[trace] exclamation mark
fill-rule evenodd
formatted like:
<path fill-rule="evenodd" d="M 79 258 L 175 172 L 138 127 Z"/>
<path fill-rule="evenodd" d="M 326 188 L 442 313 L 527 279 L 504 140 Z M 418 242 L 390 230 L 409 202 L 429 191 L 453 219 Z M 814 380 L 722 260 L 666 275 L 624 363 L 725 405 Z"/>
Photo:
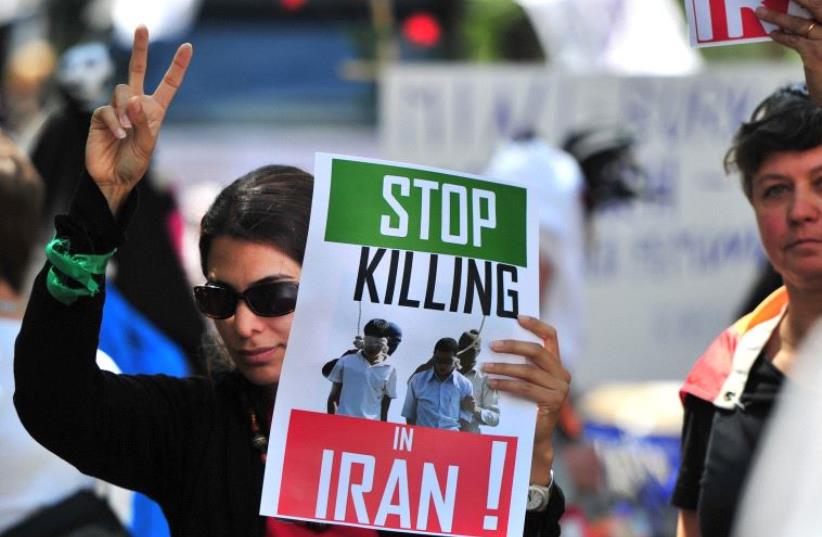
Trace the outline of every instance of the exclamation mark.
<path fill-rule="evenodd" d="M 492 449 L 489 473 L 489 482 L 486 506 L 489 511 L 498 510 L 503 470 L 507 446 L 507 442 L 495 441 L 492 444 Z M 497 530 L 498 522 L 498 517 L 495 515 L 485 515 L 483 522 L 483 530 Z"/>

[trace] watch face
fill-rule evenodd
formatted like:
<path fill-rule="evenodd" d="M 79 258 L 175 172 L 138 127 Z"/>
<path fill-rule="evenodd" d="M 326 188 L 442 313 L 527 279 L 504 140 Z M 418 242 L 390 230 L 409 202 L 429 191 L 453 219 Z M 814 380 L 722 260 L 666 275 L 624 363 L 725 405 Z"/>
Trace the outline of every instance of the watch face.
<path fill-rule="evenodd" d="M 544 495 L 540 490 L 532 487 L 533 488 L 529 488 L 526 510 L 535 510 L 539 508 L 542 504 Z"/>

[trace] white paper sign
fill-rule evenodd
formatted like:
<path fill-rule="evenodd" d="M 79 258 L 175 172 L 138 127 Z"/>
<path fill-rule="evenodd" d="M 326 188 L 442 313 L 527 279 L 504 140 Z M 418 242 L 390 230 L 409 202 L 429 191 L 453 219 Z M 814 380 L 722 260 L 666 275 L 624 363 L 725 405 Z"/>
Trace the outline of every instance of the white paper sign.
<path fill-rule="evenodd" d="M 537 314 L 537 219 L 532 198 L 525 187 L 432 168 L 324 154 L 317 155 L 311 222 L 298 300 L 274 412 L 261 509 L 261 514 L 319 522 L 442 535 L 521 535 L 533 442 L 534 404 L 492 390 L 475 374 L 483 361 L 522 361 L 521 357 L 498 355 L 487 347 L 492 340 L 513 338 L 534 341 L 535 337 L 517 325 L 516 314 Z M 471 329 L 479 331 L 477 366 L 472 371 L 455 369 L 461 356 L 460 335 Z M 397 326 L 403 334 L 397 348 L 387 334 L 384 348 L 378 340 L 381 329 L 396 335 Z M 425 367 L 433 356 L 437 364 Z"/>

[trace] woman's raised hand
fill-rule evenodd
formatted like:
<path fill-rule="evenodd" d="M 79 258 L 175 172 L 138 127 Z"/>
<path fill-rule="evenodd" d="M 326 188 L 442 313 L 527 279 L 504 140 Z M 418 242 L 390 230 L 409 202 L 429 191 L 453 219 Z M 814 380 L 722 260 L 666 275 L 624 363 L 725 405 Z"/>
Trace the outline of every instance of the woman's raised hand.
<path fill-rule="evenodd" d="M 805 8 L 811 13 L 812 19 L 775 11 L 761 7 L 756 10 L 757 15 L 761 20 L 777 25 L 779 29 L 770 33 L 773 40 L 796 51 L 800 55 L 804 67 L 806 82 L 811 98 L 818 106 L 822 106 L 822 0 L 792 0 Z"/>
<path fill-rule="evenodd" d="M 192 46 L 187 43 L 179 47 L 170 66 L 153 94 L 145 95 L 143 86 L 147 65 L 148 43 L 148 29 L 142 25 L 135 30 L 133 46 L 129 67 L 128 84 L 120 84 L 115 87 L 111 104 L 96 109 L 93 114 L 86 146 L 86 168 L 106 198 L 114 215 L 131 191 L 146 172 L 167 110 L 182 82 L 192 56 Z"/>

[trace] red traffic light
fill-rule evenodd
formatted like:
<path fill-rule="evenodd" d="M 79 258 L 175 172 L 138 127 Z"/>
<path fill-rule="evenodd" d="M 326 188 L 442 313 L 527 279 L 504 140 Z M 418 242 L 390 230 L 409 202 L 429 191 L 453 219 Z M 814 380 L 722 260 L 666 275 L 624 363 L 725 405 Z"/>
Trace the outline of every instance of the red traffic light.
<path fill-rule="evenodd" d="M 425 12 L 419 12 L 410 15 L 403 23 L 402 28 L 403 34 L 412 44 L 423 47 L 432 47 L 439 43 L 442 32 L 441 26 L 438 20 L 432 14 Z"/>

